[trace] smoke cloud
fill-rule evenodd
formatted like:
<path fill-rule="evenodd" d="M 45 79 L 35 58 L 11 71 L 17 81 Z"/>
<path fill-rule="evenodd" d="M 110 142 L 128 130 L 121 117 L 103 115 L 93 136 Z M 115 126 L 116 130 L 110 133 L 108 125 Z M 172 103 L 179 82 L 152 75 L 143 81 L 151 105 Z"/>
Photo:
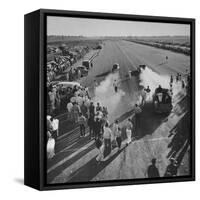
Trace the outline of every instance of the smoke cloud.
<path fill-rule="evenodd" d="M 93 101 L 96 102 L 94 103 L 100 102 L 101 105 L 107 107 L 109 115 L 108 114 L 109 119 L 107 119 L 111 122 L 114 120 L 115 112 L 122 98 L 125 94 L 124 91 L 119 88 L 117 94 L 114 90 L 113 84 L 115 80 L 119 81 L 119 73 L 114 73 L 116 74 L 109 74 L 95 89 L 94 93 L 95 93 Z"/>
<path fill-rule="evenodd" d="M 160 84 L 162 88 L 170 89 L 170 76 L 165 75 L 161 75 L 157 73 L 152 70 L 151 70 L 147 65 L 145 69 L 141 69 L 141 73 L 139 77 L 139 84 L 142 86 L 146 88 L 148 86 L 149 86 L 151 90 L 148 101 L 149 100 L 150 101 L 152 100 L 152 96 L 154 93 L 156 88 L 157 88 Z M 177 83 L 176 79 L 175 81 L 176 77 L 173 77 L 172 91 L 173 93 L 173 99 L 181 92 L 183 92 L 182 88 L 182 84 L 179 80 Z"/>

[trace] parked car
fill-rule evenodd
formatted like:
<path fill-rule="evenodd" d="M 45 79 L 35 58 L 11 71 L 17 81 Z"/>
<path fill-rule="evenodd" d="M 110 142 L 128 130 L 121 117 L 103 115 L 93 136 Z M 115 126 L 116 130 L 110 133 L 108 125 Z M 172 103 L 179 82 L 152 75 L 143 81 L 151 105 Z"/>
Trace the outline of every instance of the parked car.
<path fill-rule="evenodd" d="M 92 67 L 93 67 L 92 61 L 90 60 L 83 60 L 82 62 L 82 66 L 85 66 L 87 69 L 88 70 Z"/>
<path fill-rule="evenodd" d="M 67 89 L 65 88 L 71 87 L 72 88 L 76 85 L 80 87 L 81 86 L 80 83 L 76 82 L 61 81 L 52 81 L 50 84 L 53 86 L 62 86 L 62 88 Z"/>
<path fill-rule="evenodd" d="M 84 66 L 80 66 L 76 67 L 76 68 L 81 71 L 81 77 L 87 76 L 88 74 L 88 69 Z"/>

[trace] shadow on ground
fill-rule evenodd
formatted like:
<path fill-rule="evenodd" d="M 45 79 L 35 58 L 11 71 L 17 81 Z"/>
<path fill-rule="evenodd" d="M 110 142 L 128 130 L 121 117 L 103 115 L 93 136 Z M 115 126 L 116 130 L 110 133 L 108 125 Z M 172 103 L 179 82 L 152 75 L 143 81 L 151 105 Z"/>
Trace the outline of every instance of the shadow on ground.
<path fill-rule="evenodd" d="M 24 179 L 22 178 L 15 178 L 14 181 L 19 184 L 22 185 L 24 185 Z"/>

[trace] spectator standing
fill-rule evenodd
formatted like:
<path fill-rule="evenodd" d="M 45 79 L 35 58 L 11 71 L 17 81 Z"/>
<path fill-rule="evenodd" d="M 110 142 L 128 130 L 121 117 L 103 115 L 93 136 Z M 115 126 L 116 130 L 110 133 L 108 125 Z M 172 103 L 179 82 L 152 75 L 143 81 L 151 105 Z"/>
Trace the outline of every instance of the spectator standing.
<path fill-rule="evenodd" d="M 94 131 L 95 139 L 100 138 L 102 124 L 101 119 L 100 120 L 99 116 L 97 116 L 94 121 Z"/>
<path fill-rule="evenodd" d="M 67 87 L 66 92 L 66 98 L 67 104 L 69 102 L 73 95 L 72 92 L 72 88 L 71 87 Z"/>
<path fill-rule="evenodd" d="M 55 97 L 55 106 L 56 112 L 57 114 L 60 110 L 60 106 L 61 100 L 59 92 L 59 88 L 58 87 L 54 89 Z"/>
<path fill-rule="evenodd" d="M 48 159 L 52 159 L 55 155 L 55 139 L 54 139 L 49 131 L 47 131 L 47 139 L 48 137 L 47 144 L 47 157 Z"/>
<path fill-rule="evenodd" d="M 126 143 L 127 145 L 131 143 L 132 139 L 132 131 L 133 125 L 130 118 L 129 118 L 126 125 L 126 130 L 127 142 Z"/>
<path fill-rule="evenodd" d="M 102 107 L 101 107 L 99 102 L 97 102 L 96 111 L 96 112 L 101 111 L 102 111 Z"/>
<path fill-rule="evenodd" d="M 89 115 L 94 117 L 95 115 L 95 106 L 94 108 L 93 102 L 91 102 L 89 108 Z"/>
<path fill-rule="evenodd" d="M 108 112 L 106 107 L 103 107 L 103 108 L 102 112 L 105 118 L 107 118 Z"/>
<path fill-rule="evenodd" d="M 55 140 L 59 135 L 59 120 L 52 117 L 50 119 L 52 127 L 52 136 Z"/>
<path fill-rule="evenodd" d="M 145 87 L 146 96 L 146 100 L 149 101 L 150 99 L 150 94 L 151 90 L 148 85 L 146 89 Z"/>
<path fill-rule="evenodd" d="M 122 131 L 121 133 L 121 129 L 119 126 L 115 134 L 116 136 L 116 140 L 118 148 L 119 151 L 121 147 L 121 141 L 122 141 L 121 137 Z"/>
<path fill-rule="evenodd" d="M 141 116 L 141 113 L 142 111 L 139 105 L 137 104 L 135 104 L 134 111 L 135 115 L 136 127 L 136 131 L 139 127 L 140 129 L 140 124 L 141 118 L 140 120 Z"/>
<path fill-rule="evenodd" d="M 50 122 L 51 116 L 47 115 L 47 131 L 51 132 L 53 129 L 51 121 Z"/>
<path fill-rule="evenodd" d="M 55 110 L 55 94 L 51 89 L 48 93 L 50 102 L 50 114 L 53 114 Z"/>
<path fill-rule="evenodd" d="M 179 73 L 177 73 L 176 78 L 176 82 L 180 81 L 179 80 Z"/>
<path fill-rule="evenodd" d="M 141 95 L 142 99 L 141 104 L 144 105 L 146 101 L 146 92 L 145 88 L 141 91 Z"/>
<path fill-rule="evenodd" d="M 93 115 L 89 115 L 88 121 L 89 131 L 89 135 L 90 135 L 89 139 L 93 139 L 94 137 L 94 116 Z"/>
<path fill-rule="evenodd" d="M 75 85 L 72 90 L 72 93 L 75 94 L 79 89 L 78 90 L 78 85 Z"/>
<path fill-rule="evenodd" d="M 81 106 L 80 105 L 81 112 L 83 115 L 84 116 L 87 118 L 88 118 L 88 110 L 87 105 L 86 107 L 84 100 Z"/>
<path fill-rule="evenodd" d="M 156 160 L 154 157 L 151 162 L 151 164 L 152 165 L 148 166 L 147 172 L 148 178 L 156 178 L 160 177 L 159 171 L 157 167 L 156 166 Z"/>
<path fill-rule="evenodd" d="M 59 90 L 60 100 L 60 110 L 62 111 L 66 109 L 67 103 L 67 99 L 65 89 L 61 86 Z"/>
<path fill-rule="evenodd" d="M 182 81 L 182 89 L 186 88 L 185 87 L 185 83 L 183 79 Z"/>
<path fill-rule="evenodd" d="M 105 159 L 108 155 L 108 158 L 111 152 L 111 142 L 112 132 L 110 128 L 109 127 L 108 122 L 106 122 L 104 129 L 103 137 L 104 141 L 105 148 L 104 153 L 104 157 Z"/>
<path fill-rule="evenodd" d="M 173 75 L 171 75 L 170 80 L 171 85 L 173 82 Z"/>
<path fill-rule="evenodd" d="M 86 123 L 86 119 L 83 115 L 81 112 L 78 120 L 80 127 L 80 137 L 85 137 L 85 133 Z"/>
<path fill-rule="evenodd" d="M 99 162 L 103 160 L 104 154 L 105 145 L 104 144 L 100 138 L 98 138 L 95 140 L 95 144 L 98 150 L 98 156 L 96 157 L 96 161 Z"/>
<path fill-rule="evenodd" d="M 85 104 L 85 105 L 88 109 L 89 111 L 90 103 L 90 98 L 89 100 L 88 96 L 85 96 L 84 100 Z"/>
<path fill-rule="evenodd" d="M 79 105 L 75 102 L 73 104 L 72 111 L 74 122 L 77 123 L 78 122 L 79 112 L 80 114 L 80 109 Z"/>
<path fill-rule="evenodd" d="M 172 177 L 177 176 L 178 168 L 177 162 L 172 158 L 170 160 L 170 164 L 168 165 L 164 176 L 167 177 Z"/>
<path fill-rule="evenodd" d="M 68 118 L 70 120 L 72 120 L 73 119 L 72 112 L 73 105 L 72 102 L 70 102 L 67 104 Z"/>
<path fill-rule="evenodd" d="M 114 80 L 113 85 L 115 93 L 119 92 L 118 91 L 118 85 L 117 80 Z"/>
<path fill-rule="evenodd" d="M 112 131 L 113 135 L 112 133 L 112 137 L 111 140 L 115 142 L 116 140 L 116 136 L 118 131 L 119 125 L 119 123 L 117 119 L 113 124 Z"/>
<path fill-rule="evenodd" d="M 81 106 L 83 102 L 83 99 L 79 93 L 77 97 L 76 96 L 76 101 L 79 106 Z"/>

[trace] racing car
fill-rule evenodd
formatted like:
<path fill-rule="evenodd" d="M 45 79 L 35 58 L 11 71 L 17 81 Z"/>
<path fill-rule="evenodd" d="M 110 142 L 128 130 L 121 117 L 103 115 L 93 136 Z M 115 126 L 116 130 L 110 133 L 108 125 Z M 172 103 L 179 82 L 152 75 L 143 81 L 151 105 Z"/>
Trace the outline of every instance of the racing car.
<path fill-rule="evenodd" d="M 120 67 L 118 63 L 115 63 L 112 67 L 112 69 L 110 70 L 97 75 L 96 74 L 97 79 L 99 77 L 103 77 L 108 75 L 112 73 L 114 73 L 118 71 L 119 71 Z"/>
<path fill-rule="evenodd" d="M 140 72 L 141 74 L 142 69 L 145 69 L 146 67 L 146 65 L 139 65 L 136 70 L 132 70 L 128 72 L 130 73 L 127 75 L 126 76 L 126 77 L 139 76 Z"/>
<path fill-rule="evenodd" d="M 172 99 L 170 95 L 169 90 L 165 88 L 162 88 L 160 85 L 157 89 L 156 87 L 155 93 L 153 95 L 153 105 L 155 113 L 170 113 L 173 107 L 172 104 Z"/>

